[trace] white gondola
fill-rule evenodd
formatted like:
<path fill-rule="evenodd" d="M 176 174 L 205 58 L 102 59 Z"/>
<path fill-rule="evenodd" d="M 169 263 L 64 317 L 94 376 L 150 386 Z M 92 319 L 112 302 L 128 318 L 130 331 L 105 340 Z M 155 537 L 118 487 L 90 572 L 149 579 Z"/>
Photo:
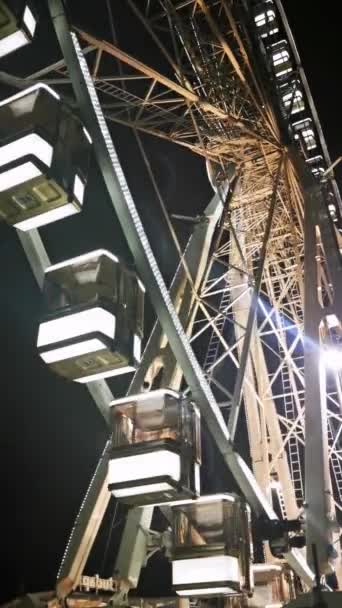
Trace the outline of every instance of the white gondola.
<path fill-rule="evenodd" d="M 113 426 L 113 445 L 108 474 L 108 488 L 117 499 L 123 502 L 136 505 L 157 504 L 173 501 L 177 499 L 194 497 L 200 493 L 200 420 L 199 413 L 195 405 L 175 391 L 161 389 L 116 400 L 111 403 Z"/>
<path fill-rule="evenodd" d="M 299 114 L 305 110 L 305 102 L 303 88 L 301 83 L 298 79 L 294 79 L 280 86 L 279 91 L 281 102 L 285 112 L 287 119 L 291 115 Z"/>
<path fill-rule="evenodd" d="M 141 341 L 143 333 L 144 298 L 144 288 L 134 272 L 128 270 L 115 256 L 104 250 L 98 250 L 47 268 L 45 275 L 44 290 L 48 305 L 49 313 L 40 323 L 37 342 L 38 350 L 41 357 L 55 372 L 69 379 L 84 383 L 133 371 L 139 365 L 141 357 Z"/>
<path fill-rule="evenodd" d="M 325 163 L 323 158 L 322 155 L 314 155 L 316 156 L 307 158 L 306 162 L 308 166 L 309 166 L 314 177 L 320 181 L 324 176 L 325 170 Z M 331 208 L 329 203 L 328 207 L 331 212 Z M 334 207 L 335 209 L 335 205 L 333 205 Z"/>
<path fill-rule="evenodd" d="M 14 51 L 23 47 L 32 41 L 36 31 L 37 21 L 35 10 L 31 1 L 23 0 L 12 0 L 7 2 L 0 0 L 0 58 L 6 56 Z"/>
<path fill-rule="evenodd" d="M 173 536 L 172 563 L 172 584 L 178 595 L 198 597 L 205 596 L 223 596 L 238 595 L 244 593 L 251 594 L 253 587 L 253 578 L 251 565 L 252 549 L 251 545 L 250 516 L 250 511 L 247 505 L 235 495 L 221 494 L 210 496 L 204 496 L 196 500 L 185 502 L 172 506 Z"/>
<path fill-rule="evenodd" d="M 275 34 L 279 32 L 279 28 L 276 13 L 276 8 L 273 0 L 264 0 L 263 2 L 259 2 L 256 6 L 254 10 L 254 20 L 257 30 L 258 35 L 262 38 L 266 38 Z"/>
<path fill-rule="evenodd" d="M 82 124 L 61 101 L 59 95 L 49 87 L 43 84 L 37 84 L 11 97 L 0 102 L 0 217 L 18 229 L 25 231 L 50 223 L 79 212 L 82 207 L 87 176 L 91 146 L 89 137 Z"/>
<path fill-rule="evenodd" d="M 309 152 L 317 147 L 317 142 L 313 122 L 311 118 L 306 118 L 292 124 L 295 139 L 300 141 L 303 146 L 306 153 L 311 153 Z"/>
<path fill-rule="evenodd" d="M 290 52 L 288 43 L 285 39 L 270 46 L 270 51 L 272 60 L 274 75 L 275 73 L 276 78 L 282 80 L 287 77 L 293 70 L 292 61 L 290 57 Z"/>

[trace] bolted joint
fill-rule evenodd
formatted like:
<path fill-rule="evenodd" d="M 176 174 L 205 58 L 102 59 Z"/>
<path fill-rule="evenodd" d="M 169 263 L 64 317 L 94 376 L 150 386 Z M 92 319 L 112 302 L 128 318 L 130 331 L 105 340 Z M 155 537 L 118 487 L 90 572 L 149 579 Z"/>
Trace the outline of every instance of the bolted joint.
<path fill-rule="evenodd" d="M 164 532 L 160 532 L 149 529 L 151 530 L 146 531 L 147 537 L 147 548 L 146 563 L 157 551 L 163 551 L 163 552 L 167 558 L 171 558 L 172 544 L 172 533 L 171 528 L 167 528 Z"/>
<path fill-rule="evenodd" d="M 298 519 L 294 520 L 271 520 L 259 519 L 257 528 L 259 540 L 269 541 L 269 544 L 271 552 L 274 556 L 280 559 L 293 548 L 301 548 L 305 546 L 306 542 L 305 536 L 302 530 L 302 521 Z"/>

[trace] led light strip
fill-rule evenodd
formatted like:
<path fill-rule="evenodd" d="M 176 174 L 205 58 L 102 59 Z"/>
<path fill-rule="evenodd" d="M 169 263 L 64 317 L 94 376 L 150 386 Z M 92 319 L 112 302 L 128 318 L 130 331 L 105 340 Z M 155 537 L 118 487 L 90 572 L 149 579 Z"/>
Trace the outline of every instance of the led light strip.
<path fill-rule="evenodd" d="M 0 107 L 4 106 L 13 102 L 37 90 L 42 89 L 46 91 L 56 99 L 60 101 L 60 96 L 49 86 L 44 83 L 37 83 L 5 99 L 0 102 Z"/>
<path fill-rule="evenodd" d="M 66 346 L 54 349 L 40 353 L 41 358 L 48 364 L 56 362 L 78 356 L 86 354 L 95 352 L 106 348 L 106 345 L 100 340 L 96 338 L 87 340 Z"/>
<path fill-rule="evenodd" d="M 227 595 L 232 593 L 237 594 L 233 590 L 228 587 L 212 587 L 214 588 L 194 589 L 180 590 L 176 590 L 177 595 L 184 596 L 192 596 L 194 597 L 206 595 Z M 265 607 L 269 608 L 269 606 Z"/>
<path fill-rule="evenodd" d="M 22 183 L 30 180 L 40 176 L 42 172 L 30 161 L 18 166 L 0 174 L 0 192 L 8 190 Z"/>
<path fill-rule="evenodd" d="M 21 48 L 30 42 L 28 38 L 23 31 L 17 30 L 11 34 L 1 40 L 0 41 L 0 57 L 4 57 L 14 51 Z"/>
<path fill-rule="evenodd" d="M 236 498 L 232 495 L 228 494 L 217 494 L 215 495 L 206 495 L 197 497 L 193 499 L 178 500 L 172 501 L 172 506 L 184 506 L 193 504 L 197 505 L 199 504 L 203 504 L 219 502 L 223 501 L 232 503 L 236 502 Z"/>
<path fill-rule="evenodd" d="M 78 202 L 82 205 L 83 205 L 85 186 L 84 183 L 78 175 L 76 173 L 74 181 L 73 192 L 74 196 Z"/>
<path fill-rule="evenodd" d="M 113 495 L 117 498 L 125 498 L 131 496 L 137 496 L 143 494 L 155 493 L 175 491 L 174 490 L 171 485 L 165 482 L 148 484 L 140 486 L 131 487 L 127 488 L 116 489 L 112 491 Z M 156 497 L 157 502 L 149 506 L 155 506 L 160 503 Z"/>
<path fill-rule="evenodd" d="M 53 149 L 51 145 L 39 135 L 35 133 L 31 133 L 0 147 L 0 167 L 8 164 L 25 156 L 30 154 L 33 155 L 50 168 L 52 161 L 53 153 Z"/>
<path fill-rule="evenodd" d="M 114 369 L 89 375 L 84 377 L 76 378 L 75 380 L 80 383 L 84 383 L 93 382 L 93 381 L 107 378 L 116 376 L 135 371 L 135 368 L 132 366 L 125 366 L 123 367 Z"/>
<path fill-rule="evenodd" d="M 114 315 L 102 308 L 98 307 L 93 308 L 67 315 L 41 323 L 39 329 L 37 343 L 38 348 L 53 344 L 57 344 L 65 340 L 75 338 L 93 332 L 99 332 L 114 340 L 116 321 Z"/>
<path fill-rule="evenodd" d="M 40 213 L 33 217 L 20 221 L 14 225 L 15 228 L 24 232 L 34 229 L 39 227 L 65 218 L 74 215 L 80 211 L 71 203 L 67 203 L 56 208 L 45 212 Z"/>
<path fill-rule="evenodd" d="M 46 268 L 45 273 L 46 273 L 66 267 L 70 265 L 85 263 L 93 258 L 98 256 L 102 256 L 102 255 L 107 257 L 116 263 L 118 263 L 118 258 L 106 250 L 104 249 L 99 249 L 78 256 L 50 266 Z"/>
<path fill-rule="evenodd" d="M 126 403 L 132 401 L 136 401 L 137 403 L 141 402 L 143 403 L 152 399 L 156 399 L 160 398 L 161 399 L 165 396 L 170 396 L 178 400 L 180 396 L 179 393 L 171 389 L 157 389 L 147 392 L 148 393 L 143 393 L 128 395 L 125 397 L 114 400 L 110 403 L 110 406 L 115 406 Z"/>
<path fill-rule="evenodd" d="M 176 559 L 172 561 L 172 584 L 176 586 L 181 585 L 188 587 L 191 585 L 205 583 L 214 583 L 226 581 L 239 582 L 240 578 L 239 559 L 236 557 L 228 555 L 215 555 L 207 557 L 201 557 L 185 559 Z"/>
<path fill-rule="evenodd" d="M 37 22 L 29 6 L 26 6 L 24 11 L 23 20 L 23 21 L 31 36 L 33 38 L 35 31 L 37 23 Z"/>
<path fill-rule="evenodd" d="M 142 480 L 167 475 L 175 481 L 180 481 L 181 470 L 180 455 L 167 449 L 160 449 L 160 450 L 116 458 L 109 461 L 108 484 L 116 484 L 125 482 L 136 481 L 138 487 Z"/>

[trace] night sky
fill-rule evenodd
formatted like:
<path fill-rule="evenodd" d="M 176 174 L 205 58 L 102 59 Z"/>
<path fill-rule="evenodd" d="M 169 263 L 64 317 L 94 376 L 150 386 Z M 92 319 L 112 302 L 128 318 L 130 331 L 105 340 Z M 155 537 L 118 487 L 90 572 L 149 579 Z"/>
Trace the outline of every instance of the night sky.
<path fill-rule="evenodd" d="M 0 602 L 22 592 L 53 588 L 57 569 L 74 519 L 107 436 L 106 427 L 85 387 L 68 382 L 53 375 L 37 356 L 35 344 L 38 321 L 45 311 L 45 304 L 13 229 L 1 223 L 0 227 L 1 279 L 0 331 L 1 357 L 0 388 L 1 402 L 0 417 L 1 507 L 0 532 L 2 560 Z M 342 124 L 340 82 L 340 26 L 331 3 L 283 0 L 320 117 L 332 159 L 342 154 L 341 142 Z M 122 256 L 128 264 L 132 262 L 127 246 L 109 203 L 98 170 L 92 162 L 84 210 L 81 215 L 42 229 L 41 233 L 51 258 L 55 262 L 98 247 L 105 247 Z M 207 182 L 203 162 L 186 151 L 160 141 L 144 138 L 147 151 L 169 210 L 190 215 L 201 211 L 210 200 L 211 190 Z M 113 134 L 129 182 L 166 280 L 171 280 L 177 257 L 174 247 L 167 242 L 167 228 L 156 201 L 134 140 L 128 129 L 114 127 Z M 59 53 L 43 0 L 37 3 L 42 10 L 42 19 L 35 45 L 0 63 L 0 69 L 23 76 L 40 67 L 59 58 Z M 105 0 L 96 1 L 96 20 L 84 6 L 84 0 L 72 0 L 73 17 L 85 26 L 104 35 L 107 27 Z M 134 40 L 139 40 L 140 32 L 130 29 L 126 22 L 123 31 Z M 115 394 L 122 394 L 125 382 L 110 384 Z M 0 85 L 0 98 L 4 98 L 9 92 Z M 118 13 L 125 0 L 115 0 Z M 184 230 L 180 235 L 183 240 L 188 236 Z"/>

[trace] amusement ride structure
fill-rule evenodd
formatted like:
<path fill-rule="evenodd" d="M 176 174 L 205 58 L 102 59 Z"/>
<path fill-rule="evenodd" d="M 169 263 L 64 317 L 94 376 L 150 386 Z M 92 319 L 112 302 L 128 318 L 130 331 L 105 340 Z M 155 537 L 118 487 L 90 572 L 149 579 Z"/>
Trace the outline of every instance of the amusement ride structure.
<path fill-rule="evenodd" d="M 281 0 L 122 0 L 136 27 L 145 29 L 158 60 L 159 69 L 126 52 L 117 37 L 121 22 L 107 2 L 112 41 L 99 39 L 70 22 L 62 0 L 47 1 L 63 59 L 23 78 L 9 77 L 8 83 L 19 90 L 0 102 L 0 216 L 14 226 L 50 310 L 38 327 L 37 350 L 52 372 L 86 384 L 111 433 L 82 504 L 58 572 L 55 601 L 80 604 L 87 601 L 141 606 L 148 601 L 135 595 L 142 567 L 155 551 L 164 550 L 172 563 L 172 580 L 177 596 L 149 599 L 153 605 L 223 601 L 227 607 L 338 606 L 342 581 L 339 520 L 342 509 L 342 407 L 341 290 L 342 204 L 322 129 Z M 184 250 L 170 218 L 166 217 L 179 255 L 179 264 L 170 288 L 166 286 L 128 186 L 109 131 L 113 122 L 133 129 L 161 204 L 160 192 L 139 136 L 146 133 L 183 147 L 203 159 L 214 194 L 203 215 L 192 217 L 186 209 L 174 221 L 191 224 L 191 235 Z M 51 266 L 38 227 L 82 211 L 89 155 L 94 154 L 135 263 L 135 272 L 106 250 L 91 252 Z M 110 499 L 129 505 L 111 580 L 88 576 L 84 570 Z M 10 52 L 25 53 L 25 44 L 33 41 L 38 16 L 30 2 L 0 3 L 0 56 Z M 215 488 L 219 494 L 201 495 L 201 428 L 205 423 L 220 461 L 234 478 L 239 493 L 224 494 L 231 488 Z M 158 318 L 142 351 L 145 290 Z M 134 372 L 127 394 L 114 397 L 105 378 Z M 164 532 L 151 531 L 153 511 L 159 508 L 166 522 Z M 241 427 L 248 438 L 248 454 L 241 449 L 238 437 Z"/>

